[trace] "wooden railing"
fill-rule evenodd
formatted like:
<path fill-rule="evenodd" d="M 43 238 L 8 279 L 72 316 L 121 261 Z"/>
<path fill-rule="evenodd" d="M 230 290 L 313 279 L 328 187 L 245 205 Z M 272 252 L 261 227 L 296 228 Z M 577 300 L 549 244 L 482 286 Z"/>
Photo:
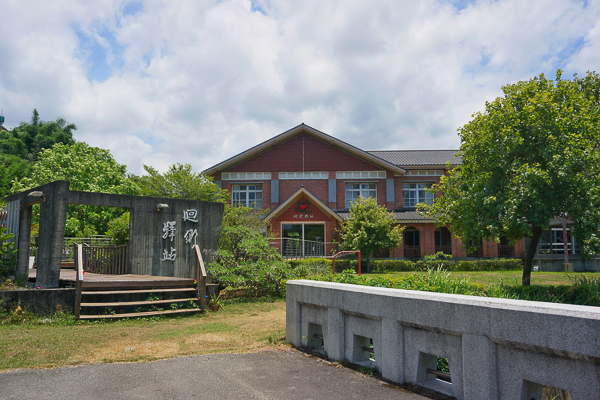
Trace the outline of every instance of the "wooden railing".
<path fill-rule="evenodd" d="M 81 246 L 83 254 L 82 259 L 83 263 L 83 267 L 86 272 L 113 275 L 127 274 L 127 258 L 128 256 L 127 245 L 113 246 L 93 247 L 78 245 L 73 245 L 76 247 Z"/>
<path fill-rule="evenodd" d="M 76 279 L 76 291 L 75 308 L 74 313 L 76 319 L 79 319 L 81 309 L 81 305 L 82 291 L 84 271 L 83 266 L 83 246 L 80 244 L 74 244 L 74 264 Z"/>
<path fill-rule="evenodd" d="M 197 262 L 196 264 L 195 273 L 196 285 L 197 297 L 200 303 L 200 308 L 205 310 L 207 305 L 206 298 L 207 294 L 206 290 L 207 280 L 207 272 L 204 264 L 202 255 L 198 245 L 194 245 L 193 247 Z"/>

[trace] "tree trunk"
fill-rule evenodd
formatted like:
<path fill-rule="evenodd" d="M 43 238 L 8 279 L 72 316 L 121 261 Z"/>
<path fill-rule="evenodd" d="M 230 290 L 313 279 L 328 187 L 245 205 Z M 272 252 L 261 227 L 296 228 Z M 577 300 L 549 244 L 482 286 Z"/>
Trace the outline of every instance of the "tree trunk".
<path fill-rule="evenodd" d="M 522 286 L 529 286 L 530 284 L 533 259 L 536 253 L 537 247 L 540 239 L 542 235 L 542 229 L 537 226 L 532 226 L 532 236 L 528 245 L 524 262 L 524 266 L 522 278 Z"/>

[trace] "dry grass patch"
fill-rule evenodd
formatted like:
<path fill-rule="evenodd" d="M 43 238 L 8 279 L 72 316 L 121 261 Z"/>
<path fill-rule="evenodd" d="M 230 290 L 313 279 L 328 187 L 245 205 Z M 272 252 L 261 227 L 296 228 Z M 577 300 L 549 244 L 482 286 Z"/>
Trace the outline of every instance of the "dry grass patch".
<path fill-rule="evenodd" d="M 0 326 L 0 370 L 19 368 L 54 367 L 97 362 L 123 362 L 144 361 L 200 354 L 223 352 L 246 352 L 279 345 L 285 343 L 285 301 L 273 301 L 240 303 L 227 305 L 225 310 L 185 317 L 144 320 L 127 320 L 104 323 L 78 323 L 68 326 L 42 326 L 20 325 Z"/>

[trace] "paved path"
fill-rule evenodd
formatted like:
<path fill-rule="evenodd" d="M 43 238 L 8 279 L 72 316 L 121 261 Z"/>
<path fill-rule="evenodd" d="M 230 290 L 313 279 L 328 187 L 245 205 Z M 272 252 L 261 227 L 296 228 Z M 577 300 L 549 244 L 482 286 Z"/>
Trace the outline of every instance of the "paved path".
<path fill-rule="evenodd" d="M 319 360 L 292 349 L 282 350 L 271 350 L 247 354 L 220 354 L 188 357 L 144 363 L 110 364 L 98 364 L 42 370 L 18 370 L 0 374 L 0 398 L 5 399 L 167 399 L 381 399 L 402 399 L 417 400 L 426 398 L 330 363 Z"/>

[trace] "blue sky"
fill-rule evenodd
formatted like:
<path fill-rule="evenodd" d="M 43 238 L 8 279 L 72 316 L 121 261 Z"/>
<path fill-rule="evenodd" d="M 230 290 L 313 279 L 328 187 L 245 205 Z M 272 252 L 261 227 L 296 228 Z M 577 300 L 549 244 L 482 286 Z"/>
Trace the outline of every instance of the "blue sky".
<path fill-rule="evenodd" d="M 563 77 L 598 69 L 600 62 L 600 1 L 565 0 L 405 0 L 338 1 L 222 0 L 209 2 L 127 1 L 80 2 L 71 0 L 14 2 L 0 0 L 4 17 L 0 29 L 0 101 L 9 129 L 28 119 L 34 107 L 45 121 L 62 117 L 78 126 L 76 139 L 109 149 L 119 162 L 127 165 L 130 172 L 141 173 L 143 163 L 162 170 L 176 162 L 191 163 L 196 170 L 204 169 L 303 122 L 361 148 L 368 150 L 383 149 L 458 148 L 457 129 L 500 93 L 500 86 L 544 74 L 554 77 L 557 67 L 565 70 Z"/>

